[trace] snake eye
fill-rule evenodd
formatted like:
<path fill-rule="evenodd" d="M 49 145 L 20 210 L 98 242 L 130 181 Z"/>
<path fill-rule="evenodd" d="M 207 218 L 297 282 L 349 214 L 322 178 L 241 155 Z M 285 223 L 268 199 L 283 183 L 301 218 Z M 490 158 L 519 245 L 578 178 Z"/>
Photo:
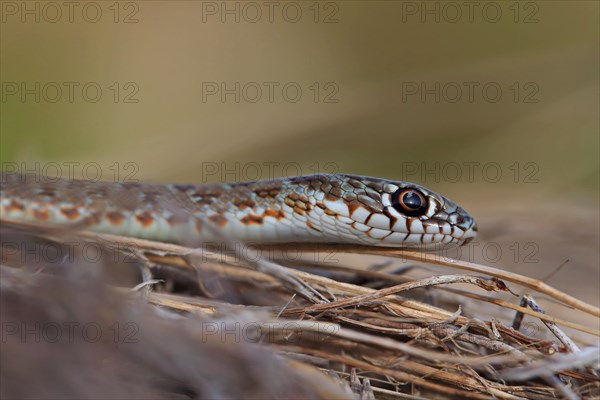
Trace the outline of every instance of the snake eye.
<path fill-rule="evenodd" d="M 428 210 L 428 201 L 424 195 L 415 189 L 401 189 L 392 194 L 392 206 L 401 213 L 410 216 L 421 216 Z"/>

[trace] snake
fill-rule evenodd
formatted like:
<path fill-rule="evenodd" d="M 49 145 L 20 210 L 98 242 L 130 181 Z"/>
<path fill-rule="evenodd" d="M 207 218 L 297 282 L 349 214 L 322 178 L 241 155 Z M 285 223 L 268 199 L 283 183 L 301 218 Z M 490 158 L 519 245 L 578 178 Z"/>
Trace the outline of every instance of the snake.
<path fill-rule="evenodd" d="M 147 184 L 135 182 L 108 182 L 66 179 L 3 171 L 0 180 L 0 220 L 30 222 L 47 225 L 73 226 L 90 231 L 178 244 L 186 242 L 218 242 L 224 237 L 252 244 L 310 243 L 345 244 L 391 247 L 446 245 L 465 245 L 477 236 L 477 225 L 474 218 L 452 200 L 414 183 L 348 174 L 321 174 L 256 181 L 214 184 Z"/>

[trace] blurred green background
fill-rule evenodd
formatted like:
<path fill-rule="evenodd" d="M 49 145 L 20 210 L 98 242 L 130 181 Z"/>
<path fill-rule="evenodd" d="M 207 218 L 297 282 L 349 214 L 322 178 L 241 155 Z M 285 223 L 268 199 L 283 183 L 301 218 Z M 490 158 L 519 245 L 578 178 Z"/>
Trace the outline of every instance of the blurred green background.
<path fill-rule="evenodd" d="M 483 240 L 501 242 L 506 249 L 513 242 L 539 244 L 538 263 L 526 264 L 523 256 L 507 256 L 497 265 L 541 278 L 567 258 L 571 269 L 598 278 L 599 218 L 599 3 L 586 1 L 484 2 L 425 2 L 363 1 L 317 2 L 216 2 L 182 1 L 76 2 L 72 9 L 56 10 L 42 2 L 2 2 L 0 78 L 2 82 L 0 157 L 5 166 L 12 162 L 99 163 L 106 179 L 113 179 L 115 165 L 122 175 L 146 181 L 207 182 L 253 177 L 247 163 L 262 165 L 259 178 L 268 178 L 267 170 L 279 175 L 316 172 L 344 172 L 415 181 L 447 195 L 473 213 L 480 223 Z M 241 163 L 237 174 L 207 174 L 207 166 L 236 170 L 235 162 Z M 564 272 L 557 285 L 576 286 L 580 278 Z M 221 97 L 221 83 L 231 90 L 239 82 L 240 91 Z M 588 301 L 599 302 L 597 288 L 586 296 Z M 297 102 L 290 100 L 298 86 L 303 91 Z M 269 99 L 266 83 L 273 82 L 273 99 Z M 94 90 L 99 87 L 103 93 L 96 102 Z M 263 163 L 280 163 L 271 170 Z M 472 180 L 466 163 L 474 166 Z M 257 99 L 256 85 L 264 90 Z M 422 176 L 423 168 L 436 171 Z M 71 100 L 67 85 L 74 87 Z M 503 176 L 494 179 L 498 167 Z M 481 169 L 492 162 L 493 170 Z"/>

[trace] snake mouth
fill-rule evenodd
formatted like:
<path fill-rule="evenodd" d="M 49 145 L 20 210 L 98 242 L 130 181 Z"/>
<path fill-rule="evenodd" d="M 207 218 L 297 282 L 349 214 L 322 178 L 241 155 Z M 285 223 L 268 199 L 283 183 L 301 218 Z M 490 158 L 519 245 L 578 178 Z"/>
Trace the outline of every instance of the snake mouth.
<path fill-rule="evenodd" d="M 470 226 L 458 225 L 456 226 L 461 230 L 458 232 L 465 232 L 460 235 L 455 235 L 456 229 L 453 229 L 453 234 L 451 235 L 452 239 L 449 243 L 455 243 L 461 246 L 470 243 L 476 239 L 477 235 L 477 226 L 474 220 L 471 219 L 472 223 L 469 222 Z"/>
<path fill-rule="evenodd" d="M 449 229 L 448 235 L 452 238 L 450 242 L 452 244 L 464 245 L 473 241 L 477 236 L 478 230 L 478 226 L 474 218 L 462 208 L 458 206 L 450 200 L 446 199 L 443 209 L 438 212 L 432 219 L 436 219 L 441 226 L 445 226 L 445 229 Z"/>
<path fill-rule="evenodd" d="M 469 217 L 465 218 L 463 224 L 458 226 L 465 232 L 461 239 L 465 240 L 461 243 L 464 245 L 469 243 L 476 239 L 478 232 L 478 227 L 476 221 L 472 217 L 468 216 Z"/>

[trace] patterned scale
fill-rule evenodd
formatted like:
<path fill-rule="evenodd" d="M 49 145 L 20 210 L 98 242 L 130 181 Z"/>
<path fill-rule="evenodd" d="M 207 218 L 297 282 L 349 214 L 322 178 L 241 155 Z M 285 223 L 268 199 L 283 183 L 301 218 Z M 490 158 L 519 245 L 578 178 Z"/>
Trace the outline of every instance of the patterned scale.
<path fill-rule="evenodd" d="M 220 241 L 224 237 L 252 243 L 284 243 L 303 242 L 359 244 L 382 246 L 426 245 L 451 243 L 461 245 L 473 239 L 477 232 L 477 225 L 469 214 L 450 200 L 421 186 L 405 182 L 353 175 L 317 175 L 252 182 L 210 185 L 197 185 L 113 183 L 66 180 L 2 172 L 0 183 L 0 219 L 50 224 L 70 224 L 79 228 L 99 232 L 177 243 Z"/>

